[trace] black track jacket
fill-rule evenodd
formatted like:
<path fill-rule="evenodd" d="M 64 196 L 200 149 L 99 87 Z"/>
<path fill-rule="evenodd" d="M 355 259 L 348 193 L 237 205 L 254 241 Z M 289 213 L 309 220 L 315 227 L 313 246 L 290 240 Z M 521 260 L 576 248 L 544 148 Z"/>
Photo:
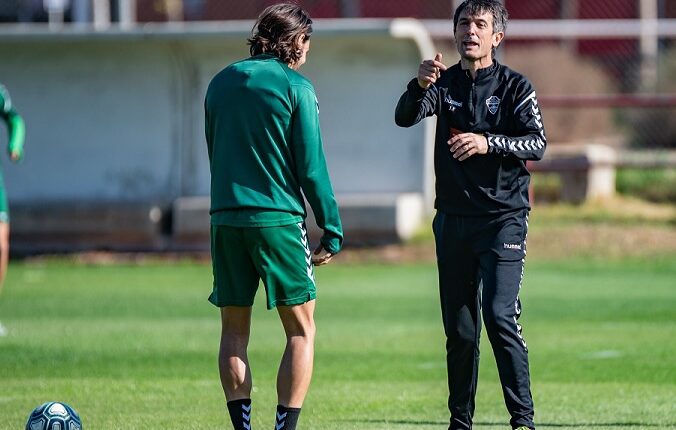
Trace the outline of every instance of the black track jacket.
<path fill-rule="evenodd" d="M 474 82 L 466 69 L 462 70 L 459 63 L 442 72 L 440 78 L 426 90 L 420 88 L 415 77 L 407 86 L 407 90 L 400 98 L 396 108 L 395 123 L 402 127 L 410 127 L 428 116 L 437 115 L 436 135 L 434 157 L 435 162 L 436 188 L 435 209 L 449 214 L 473 216 L 497 214 L 529 208 L 528 191 L 530 176 L 525 164 L 526 160 L 538 160 L 542 158 L 546 145 L 545 133 L 535 91 L 528 79 L 494 60 L 490 67 L 479 70 Z M 452 128 L 454 134 L 469 132 L 486 135 L 488 143 L 488 153 L 474 155 L 464 161 L 454 159 L 447 142 L 451 138 Z"/>

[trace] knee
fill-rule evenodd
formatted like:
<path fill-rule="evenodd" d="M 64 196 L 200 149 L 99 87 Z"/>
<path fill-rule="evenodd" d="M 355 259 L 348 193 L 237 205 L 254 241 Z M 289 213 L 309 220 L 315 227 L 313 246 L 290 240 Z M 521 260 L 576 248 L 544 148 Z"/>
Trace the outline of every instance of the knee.
<path fill-rule="evenodd" d="M 307 334 L 307 336 L 313 339 L 316 335 L 316 326 L 314 322 L 314 320 L 312 320 L 306 330 Z"/>
<path fill-rule="evenodd" d="M 314 319 L 314 300 L 304 304 L 295 306 L 284 306 L 278 307 L 279 316 L 283 326 L 287 341 L 314 341 L 316 330 Z"/>
<path fill-rule="evenodd" d="M 472 321 L 464 321 L 454 321 L 452 326 L 446 326 L 446 335 L 449 343 L 456 345 L 474 345 L 477 341 L 477 329 L 476 324 Z"/>
<path fill-rule="evenodd" d="M 316 326 L 313 319 L 298 324 L 286 331 L 287 340 L 291 340 L 293 338 L 301 338 L 309 342 L 313 342 L 316 335 Z"/>
<path fill-rule="evenodd" d="M 488 306 L 483 309 L 483 317 L 485 326 L 489 337 L 491 337 L 498 333 L 508 330 L 512 330 L 515 325 L 515 313 L 513 310 L 492 306 Z"/>

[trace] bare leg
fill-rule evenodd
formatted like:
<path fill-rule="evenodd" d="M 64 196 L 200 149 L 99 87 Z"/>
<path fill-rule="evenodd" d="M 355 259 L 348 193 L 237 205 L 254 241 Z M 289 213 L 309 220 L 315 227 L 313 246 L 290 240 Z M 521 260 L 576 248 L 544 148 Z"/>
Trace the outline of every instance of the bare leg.
<path fill-rule="evenodd" d="M 5 277 L 7 272 L 9 252 L 9 223 L 4 222 L 0 222 L 0 292 L 2 292 L 3 285 Z"/>
<path fill-rule="evenodd" d="M 250 398 L 252 386 L 252 380 L 247 353 L 247 348 L 249 339 L 252 307 L 243 307 L 227 306 L 221 308 L 222 330 L 219 354 L 219 369 L 221 382 L 227 402 L 228 401 Z"/>
<path fill-rule="evenodd" d="M 278 310 L 287 338 L 286 348 L 283 355 L 277 379 L 278 404 L 292 408 L 301 408 L 310 384 L 313 367 L 315 328 L 313 315 L 316 302 L 313 300 L 301 305 L 287 306 L 277 306 Z"/>

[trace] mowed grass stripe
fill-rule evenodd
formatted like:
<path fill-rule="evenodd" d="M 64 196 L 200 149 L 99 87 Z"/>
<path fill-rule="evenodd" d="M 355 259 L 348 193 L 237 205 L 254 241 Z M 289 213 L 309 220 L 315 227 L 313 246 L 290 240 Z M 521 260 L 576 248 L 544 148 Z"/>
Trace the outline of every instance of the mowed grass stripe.
<path fill-rule="evenodd" d="M 166 264 L 87 266 L 58 261 L 13 264 L 0 303 L 0 319 L 10 330 L 0 343 L 0 429 L 21 429 L 30 410 L 43 401 L 57 399 L 72 404 L 81 414 L 87 429 L 223 429 L 229 426 L 216 367 L 219 330 L 218 311 L 206 301 L 212 279 L 209 265 L 185 262 Z M 676 374 L 674 337 L 676 326 L 676 266 L 665 259 L 658 261 L 620 261 L 604 264 L 576 260 L 560 263 L 528 262 L 522 294 L 524 334 L 529 345 L 537 421 L 542 428 L 655 429 L 676 427 Z M 443 429 L 447 427 L 445 355 L 434 264 L 379 265 L 339 264 L 317 269 L 319 300 L 316 314 L 318 330 L 315 376 L 301 419 L 301 429 Z M 250 354 L 254 377 L 254 428 L 271 428 L 275 402 L 274 380 L 285 340 L 275 311 L 267 312 L 260 296 L 254 314 Z M 491 348 L 484 332 L 476 417 L 477 429 L 509 429 Z"/>

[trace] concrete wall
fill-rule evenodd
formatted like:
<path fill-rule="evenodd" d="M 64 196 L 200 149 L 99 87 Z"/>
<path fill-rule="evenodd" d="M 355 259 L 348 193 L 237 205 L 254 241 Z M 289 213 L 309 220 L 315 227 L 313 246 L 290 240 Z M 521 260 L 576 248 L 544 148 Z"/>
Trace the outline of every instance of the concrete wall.
<path fill-rule="evenodd" d="M 169 210 L 176 198 L 209 195 L 209 170 L 203 131 L 203 97 L 211 77 L 226 65 L 249 55 L 245 42 L 252 22 L 226 22 L 175 27 L 166 25 L 148 26 L 127 31 L 111 30 L 102 33 L 79 28 L 52 33 L 42 27 L 0 26 L 0 82 L 4 82 L 27 125 L 26 158 L 19 166 L 13 166 L 3 156 L 2 167 L 12 207 L 75 203 L 82 204 L 148 203 Z M 315 83 L 321 109 L 320 115 L 328 164 L 337 195 L 420 193 L 428 203 L 431 198 L 431 124 L 402 130 L 392 122 L 395 103 L 416 71 L 422 56 L 431 55 L 431 42 L 418 22 L 407 20 L 373 20 L 369 21 L 326 21 L 317 23 L 307 64 L 300 70 Z M 3 134 L 0 144 L 7 142 Z"/>
<path fill-rule="evenodd" d="M 189 144 L 181 134 L 185 109 L 182 105 L 182 87 L 171 44 L 156 41 L 141 43 L 135 41 L 114 39 L 102 40 L 75 39 L 9 41 L 0 37 L 0 78 L 9 90 L 15 105 L 25 120 L 27 127 L 25 161 L 18 166 L 7 167 L 3 159 L 3 170 L 11 203 L 37 203 L 43 201 L 142 201 L 156 199 L 165 200 L 177 195 L 181 182 L 180 147 Z"/>

